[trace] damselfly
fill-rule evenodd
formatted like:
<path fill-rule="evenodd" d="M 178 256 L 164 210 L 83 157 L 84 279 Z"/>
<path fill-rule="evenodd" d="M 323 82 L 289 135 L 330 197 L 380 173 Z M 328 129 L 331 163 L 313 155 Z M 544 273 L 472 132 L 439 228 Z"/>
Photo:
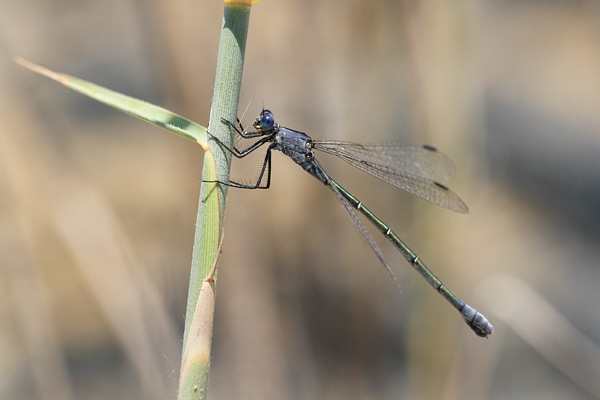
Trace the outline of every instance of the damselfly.
<path fill-rule="evenodd" d="M 248 189 L 266 189 L 270 188 L 271 168 L 271 150 L 279 150 L 288 156 L 309 173 L 327 186 L 333 191 L 380 261 L 397 284 L 396 277 L 387 263 L 374 239 L 361 222 L 354 210 L 360 211 L 400 252 L 415 270 L 421 274 L 429 284 L 460 312 L 466 322 L 477 335 L 485 337 L 493 333 L 493 326 L 483 315 L 456 296 L 386 224 L 369 210 L 362 202 L 331 178 L 316 160 L 314 149 L 335 155 L 365 172 L 433 203 L 457 212 L 468 213 L 468 207 L 453 191 L 437 181 L 451 178 L 455 173 L 455 167 L 449 157 L 430 146 L 395 142 L 379 143 L 356 143 L 350 142 L 313 140 L 305 133 L 284 127 L 276 123 L 271 111 L 263 110 L 252 126 L 256 131 L 245 131 L 241 123 L 235 124 L 224 119 L 222 121 L 230 126 L 242 139 L 258 139 L 243 150 L 228 147 L 215 137 L 209 134 L 215 140 L 237 158 L 242 158 L 268 143 L 268 148 L 257 181 L 253 186 L 232 181 L 218 183 L 232 187 Z"/>

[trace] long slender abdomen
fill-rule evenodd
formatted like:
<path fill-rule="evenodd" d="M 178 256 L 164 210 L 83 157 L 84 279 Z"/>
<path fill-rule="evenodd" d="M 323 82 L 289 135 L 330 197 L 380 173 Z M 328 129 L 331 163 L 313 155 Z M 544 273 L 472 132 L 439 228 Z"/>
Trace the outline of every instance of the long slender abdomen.
<path fill-rule="evenodd" d="M 391 229 L 391 228 L 375 215 L 354 196 L 332 179 L 330 179 L 331 184 L 335 186 L 341 194 L 349 203 L 353 207 L 358 210 L 382 233 L 388 238 L 417 272 L 460 313 L 467 324 L 478 336 L 485 337 L 493 333 L 493 327 L 486 317 L 460 299 L 421 261 L 417 254 L 412 251 Z"/>

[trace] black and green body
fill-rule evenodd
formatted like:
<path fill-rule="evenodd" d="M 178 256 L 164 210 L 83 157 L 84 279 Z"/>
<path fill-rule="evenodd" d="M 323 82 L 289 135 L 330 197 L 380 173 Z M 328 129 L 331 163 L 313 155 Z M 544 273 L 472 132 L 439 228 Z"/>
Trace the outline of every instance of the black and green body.
<path fill-rule="evenodd" d="M 240 124 L 236 125 L 229 121 L 223 120 L 244 139 L 258 139 L 243 151 L 219 142 L 237 158 L 242 158 L 264 145 L 269 144 L 256 185 L 249 185 L 231 181 L 220 183 L 228 186 L 249 189 L 266 189 L 270 187 L 271 167 L 271 150 L 281 151 L 317 179 L 327 186 L 334 192 L 361 233 L 387 271 L 397 283 L 395 275 L 385 260 L 378 246 L 353 210 L 359 210 L 383 235 L 387 237 L 406 259 L 425 279 L 429 284 L 460 312 L 466 322 L 477 335 L 486 337 L 493 332 L 493 326 L 484 316 L 459 298 L 443 284 L 440 280 L 400 238 L 392 231 L 390 227 L 374 214 L 358 199 L 329 176 L 317 161 L 313 150 L 318 150 L 335 155 L 354 166 L 378 178 L 443 207 L 462 213 L 468 212 L 468 208 L 458 196 L 437 180 L 451 178 L 455 172 L 453 161 L 433 147 L 426 145 L 405 144 L 396 142 L 380 143 L 358 143 L 335 141 L 324 141 L 314 140 L 304 133 L 278 125 L 269 110 L 263 110 L 253 125 L 256 131 L 246 132 Z"/>

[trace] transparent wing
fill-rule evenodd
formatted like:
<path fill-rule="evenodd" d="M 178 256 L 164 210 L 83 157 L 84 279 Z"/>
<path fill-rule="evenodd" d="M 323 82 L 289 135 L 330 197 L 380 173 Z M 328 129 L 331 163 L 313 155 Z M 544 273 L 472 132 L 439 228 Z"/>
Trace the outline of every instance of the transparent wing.
<path fill-rule="evenodd" d="M 331 182 L 331 178 L 329 176 L 315 159 L 314 162 L 323 173 L 327 180 L 327 185 L 334 193 L 343 206 L 348 215 L 361 234 L 363 238 L 372 249 L 385 269 L 394 281 L 400 291 L 400 285 L 396 276 L 384 258 L 382 253 L 374 239 L 361 221 L 351 205 L 342 195 L 335 185 Z"/>
<path fill-rule="evenodd" d="M 449 157 L 430 146 L 395 142 L 369 143 L 359 143 L 335 141 L 313 141 L 313 148 L 337 156 L 357 168 L 386 182 L 398 187 L 433 203 L 454 211 L 464 213 L 468 212 L 468 207 L 453 191 L 437 181 L 449 179 L 455 175 L 456 171 L 454 164 Z"/>

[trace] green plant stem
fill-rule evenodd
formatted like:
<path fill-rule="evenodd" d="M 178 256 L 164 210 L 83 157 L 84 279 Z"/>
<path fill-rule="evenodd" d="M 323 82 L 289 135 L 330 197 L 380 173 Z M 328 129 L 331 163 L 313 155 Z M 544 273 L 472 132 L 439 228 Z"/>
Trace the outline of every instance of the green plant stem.
<path fill-rule="evenodd" d="M 214 264 L 223 224 L 227 190 L 225 186 L 212 183 L 204 183 L 201 185 L 189 287 L 184 336 L 179 395 L 179 400 L 202 399 L 206 398 L 210 363 L 210 347 L 212 336 L 212 321 L 214 310 L 215 281 L 205 280 Z M 236 121 L 246 41 L 251 6 L 225 5 L 214 88 L 214 93 L 209 125 L 209 132 L 228 145 L 232 145 L 232 135 L 227 126 L 221 122 L 221 118 Z M 218 146 L 214 140 L 210 140 L 212 151 L 207 151 L 204 160 L 203 179 L 211 180 L 215 170 L 219 180 L 228 181 L 231 155 Z"/>

